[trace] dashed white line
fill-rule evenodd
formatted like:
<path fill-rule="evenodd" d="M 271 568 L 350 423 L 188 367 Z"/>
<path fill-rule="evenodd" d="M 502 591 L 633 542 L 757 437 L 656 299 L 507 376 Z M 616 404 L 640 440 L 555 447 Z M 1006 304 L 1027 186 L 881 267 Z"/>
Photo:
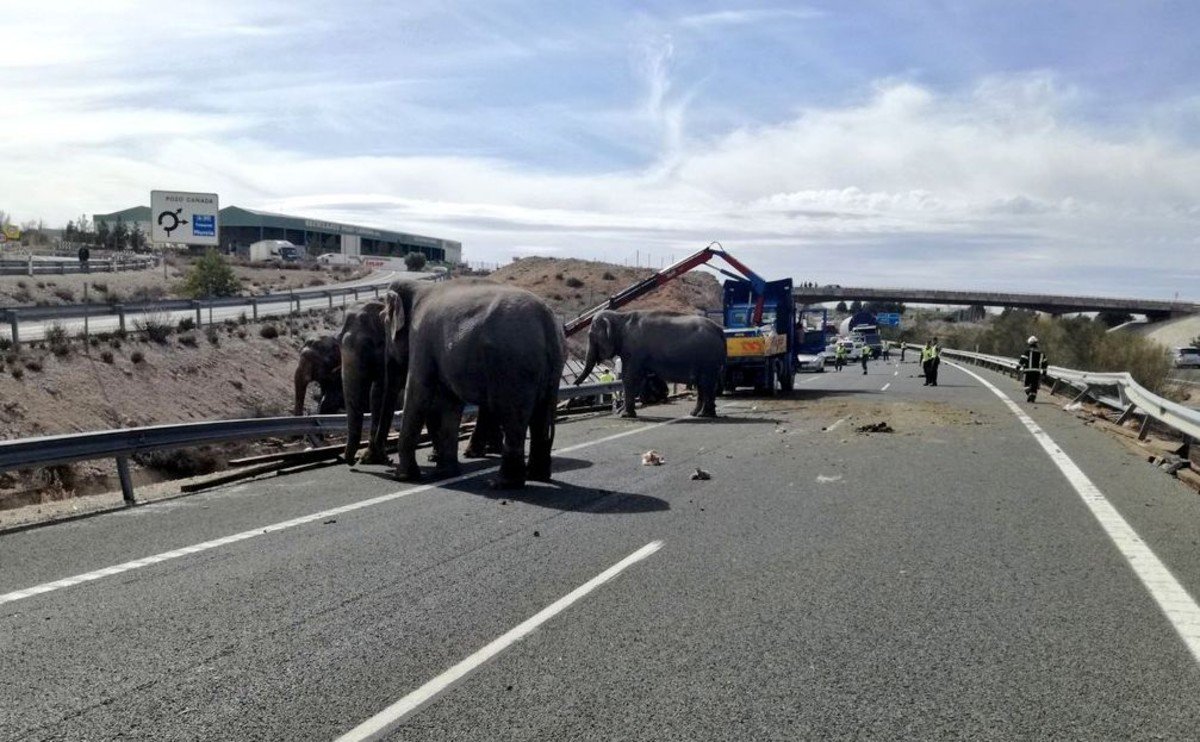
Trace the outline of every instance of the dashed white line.
<path fill-rule="evenodd" d="M 224 537 L 172 550 L 0 595 L 0 605 L 138 569 L 192 554 L 200 553 L 256 537 L 327 519 L 345 513 L 370 507 L 444 486 L 449 486 L 480 475 L 492 467 L 387 494 L 277 523 L 259 527 Z M 556 450 L 556 454 L 563 454 L 651 430 L 683 420 L 692 419 L 686 415 L 666 421 L 637 427 L 630 430 Z"/>
<path fill-rule="evenodd" d="M 832 432 L 842 424 L 846 422 L 846 418 L 841 418 L 826 428 L 825 432 Z"/>
<path fill-rule="evenodd" d="M 881 391 L 886 391 L 890 386 L 890 382 L 887 382 L 881 389 Z"/>
<path fill-rule="evenodd" d="M 982 377 L 956 363 L 948 362 L 952 366 L 973 377 L 999 397 L 1026 427 L 1067 479 L 1172 624 L 1197 662 L 1200 662 L 1200 607 L 1164 564 L 1084 473 L 1033 419 L 1004 393 Z"/>
<path fill-rule="evenodd" d="M 804 380 L 802 383 L 809 383 L 820 380 L 823 376 L 817 375 L 819 376 L 814 376 Z"/>
<path fill-rule="evenodd" d="M 663 541 L 654 541 L 631 554 L 447 670 L 338 738 L 337 742 L 361 742 L 380 739 L 393 731 L 403 718 L 449 686 L 532 632 L 541 625 L 629 567 L 657 552 L 663 545 Z"/>

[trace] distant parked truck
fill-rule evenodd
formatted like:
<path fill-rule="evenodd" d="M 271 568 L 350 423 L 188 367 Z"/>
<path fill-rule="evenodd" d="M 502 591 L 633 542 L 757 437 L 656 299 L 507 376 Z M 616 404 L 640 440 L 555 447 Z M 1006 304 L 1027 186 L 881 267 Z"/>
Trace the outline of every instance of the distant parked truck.
<path fill-rule="evenodd" d="M 262 262 L 274 260 L 285 262 L 296 262 L 302 259 L 302 253 L 300 249 L 288 240 L 269 239 L 257 241 L 247 246 L 244 256 L 252 262 Z"/>
<path fill-rule="evenodd" d="M 873 313 L 866 311 L 859 311 L 841 322 L 839 334 L 843 337 L 859 336 L 864 344 L 871 348 L 874 357 L 880 357 L 882 350 L 882 342 L 879 335 L 877 319 Z"/>

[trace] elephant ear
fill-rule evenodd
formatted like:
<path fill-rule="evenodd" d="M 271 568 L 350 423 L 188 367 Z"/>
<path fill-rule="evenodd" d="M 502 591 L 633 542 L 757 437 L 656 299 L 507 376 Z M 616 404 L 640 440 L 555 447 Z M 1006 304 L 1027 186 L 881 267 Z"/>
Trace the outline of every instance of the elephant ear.
<path fill-rule="evenodd" d="M 384 308 L 382 314 L 389 340 L 393 341 L 399 339 L 400 335 L 406 331 L 409 318 L 407 309 L 401 296 L 396 291 L 389 291 L 386 296 Z"/>
<path fill-rule="evenodd" d="M 594 318 L 592 329 L 593 341 L 597 344 L 596 352 L 598 358 L 608 358 L 615 354 L 615 350 L 613 324 L 610 317 L 603 313 Z"/>

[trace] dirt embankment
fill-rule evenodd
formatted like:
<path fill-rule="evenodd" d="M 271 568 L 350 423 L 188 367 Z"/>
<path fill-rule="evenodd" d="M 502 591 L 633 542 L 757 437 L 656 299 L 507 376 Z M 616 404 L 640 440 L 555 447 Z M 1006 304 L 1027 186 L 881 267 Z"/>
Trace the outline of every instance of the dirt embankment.
<path fill-rule="evenodd" d="M 318 314 L 255 324 L 228 323 L 184 331 L 175 330 L 162 344 L 133 336 L 93 335 L 91 344 L 72 337 L 61 343 L 27 343 L 19 352 L 9 349 L 0 356 L 0 438 L 7 439 L 182 422 L 291 414 L 292 380 L 299 349 L 307 338 L 336 332 L 342 322 L 340 309 Z M 28 502 L 31 492 L 50 498 L 105 490 L 116 486 L 115 467 L 112 461 L 95 461 L 37 471 L 0 473 L 0 508 L 5 501 Z M 201 451 L 185 457 L 143 456 L 134 478 L 139 482 L 161 480 L 150 469 L 183 473 L 222 466 L 218 456 Z"/>
<path fill-rule="evenodd" d="M 489 279 L 526 289 L 544 299 L 564 322 L 605 301 L 609 296 L 655 273 L 652 269 L 621 266 L 601 262 L 569 259 L 530 257 L 509 264 L 492 273 Z M 626 305 L 623 309 L 657 309 L 694 313 L 721 308 L 721 286 L 710 273 L 691 272 Z M 581 356 L 586 352 L 586 338 L 572 338 L 569 346 L 574 354 Z"/>

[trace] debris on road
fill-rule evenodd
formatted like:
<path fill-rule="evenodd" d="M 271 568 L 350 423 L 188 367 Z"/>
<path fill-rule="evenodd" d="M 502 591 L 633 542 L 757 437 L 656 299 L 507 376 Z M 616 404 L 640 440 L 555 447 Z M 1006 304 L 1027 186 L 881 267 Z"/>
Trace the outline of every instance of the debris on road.
<path fill-rule="evenodd" d="M 658 466 L 665 463 L 665 458 L 658 452 L 654 450 L 649 450 L 642 455 L 642 466 Z"/>
<path fill-rule="evenodd" d="M 839 481 L 843 478 L 842 475 L 834 475 L 830 476 L 824 475 L 818 475 L 817 480 L 818 483 L 827 483 Z"/>
<path fill-rule="evenodd" d="M 540 537 L 540 531 L 536 530 L 533 532 L 533 536 L 536 537 Z"/>
<path fill-rule="evenodd" d="M 337 523 L 337 521 L 334 517 L 334 519 L 330 519 L 322 522 L 324 523 L 322 524 L 333 524 Z"/>
<path fill-rule="evenodd" d="M 870 433 L 874 432 L 879 433 L 890 433 L 894 432 L 893 428 L 885 421 L 881 421 L 876 423 L 860 426 L 856 428 L 857 432 L 864 433 Z"/>
<path fill-rule="evenodd" d="M 690 479 L 694 481 L 706 481 L 711 479 L 711 475 L 706 471 L 698 467 L 697 467 L 691 476 Z"/>

